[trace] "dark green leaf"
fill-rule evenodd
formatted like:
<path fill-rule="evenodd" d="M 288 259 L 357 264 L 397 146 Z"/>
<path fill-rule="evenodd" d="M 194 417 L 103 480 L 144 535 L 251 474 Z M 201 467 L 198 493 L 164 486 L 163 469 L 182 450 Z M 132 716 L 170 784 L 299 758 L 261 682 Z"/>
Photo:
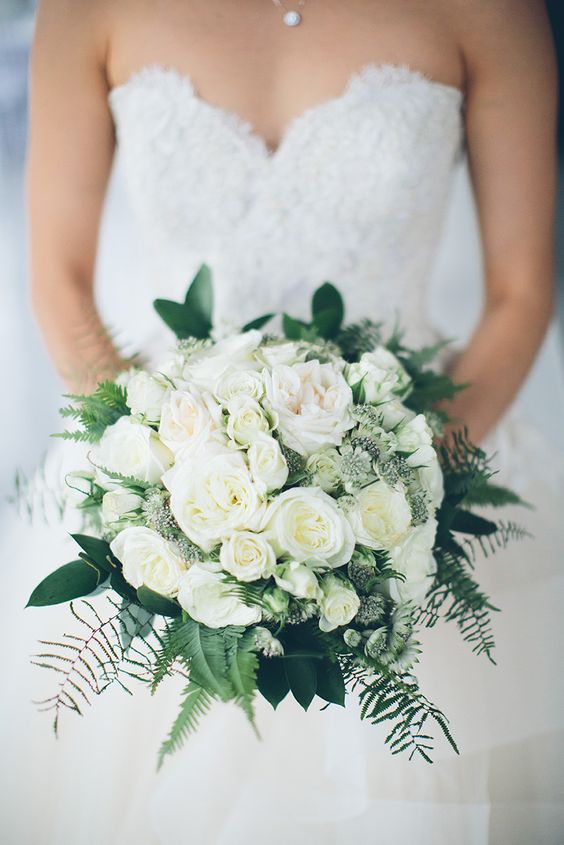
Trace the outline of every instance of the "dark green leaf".
<path fill-rule="evenodd" d="M 517 505 L 527 507 L 531 506 L 525 501 L 513 491 L 503 486 L 486 481 L 484 481 L 470 488 L 463 499 L 465 505 L 482 506 L 503 507 L 509 505 Z"/>
<path fill-rule="evenodd" d="M 493 534 L 497 531 L 497 525 L 493 522 L 470 512 L 471 511 L 458 510 L 455 515 L 450 528 L 455 531 L 478 536 Z"/>
<path fill-rule="evenodd" d="M 333 312 L 338 323 L 339 328 L 344 316 L 344 306 L 342 298 L 338 290 L 330 282 L 324 282 L 314 293 L 312 300 L 312 315 L 316 323 L 318 315 L 327 312 Z"/>
<path fill-rule="evenodd" d="M 117 569 L 112 571 L 110 578 L 110 587 L 123 598 L 138 604 L 139 602 L 136 591 L 128 582 L 126 582 L 121 572 Z"/>
<path fill-rule="evenodd" d="M 202 264 L 191 284 L 187 292 L 185 299 L 185 304 L 189 306 L 193 313 L 197 315 L 202 322 L 208 323 L 211 327 L 213 312 L 213 294 L 212 275 L 210 269 L 206 264 Z"/>
<path fill-rule="evenodd" d="M 301 321 L 295 319 L 284 313 L 283 318 L 283 329 L 285 337 L 290 340 L 298 340 L 303 338 L 305 333 L 308 331 L 308 326 Z"/>
<path fill-rule="evenodd" d="M 325 701 L 339 705 L 344 706 L 345 702 L 345 685 L 342 673 L 339 664 L 324 658 L 322 662 L 317 664 L 317 695 Z"/>
<path fill-rule="evenodd" d="M 168 617 L 176 617 L 181 615 L 181 609 L 177 603 L 157 593 L 143 585 L 137 589 L 137 597 L 142 606 L 152 613 L 155 614 Z"/>
<path fill-rule="evenodd" d="M 92 593 L 106 579 L 106 572 L 95 565 L 82 560 L 75 560 L 59 568 L 46 577 L 33 591 L 26 606 L 48 606 L 63 603 Z"/>
<path fill-rule="evenodd" d="M 213 299 L 213 292 L 210 269 L 203 264 L 188 289 L 184 303 L 177 303 L 170 300 L 158 299 L 154 301 L 154 307 L 161 318 L 173 331 L 180 338 L 194 337 L 202 339 L 209 337 L 212 325 Z"/>
<path fill-rule="evenodd" d="M 259 330 L 275 316 L 274 314 L 267 314 L 262 316 L 251 321 L 243 326 L 242 331 L 245 332 L 255 329 Z"/>
<path fill-rule="evenodd" d="M 317 690 L 317 674 L 315 665 L 316 661 L 308 658 L 296 658 L 284 661 L 287 679 L 291 691 L 294 697 L 303 708 L 307 710 Z"/>
<path fill-rule="evenodd" d="M 257 686 L 259 691 L 263 696 L 272 706 L 274 710 L 287 695 L 290 689 L 284 666 L 284 662 L 283 658 L 276 657 L 274 658 L 261 658 L 257 678 Z"/>
<path fill-rule="evenodd" d="M 115 569 L 111 562 L 113 557 L 109 544 L 105 541 L 98 538 L 80 534 L 72 534 L 71 536 L 84 552 L 89 559 L 109 573 Z"/>

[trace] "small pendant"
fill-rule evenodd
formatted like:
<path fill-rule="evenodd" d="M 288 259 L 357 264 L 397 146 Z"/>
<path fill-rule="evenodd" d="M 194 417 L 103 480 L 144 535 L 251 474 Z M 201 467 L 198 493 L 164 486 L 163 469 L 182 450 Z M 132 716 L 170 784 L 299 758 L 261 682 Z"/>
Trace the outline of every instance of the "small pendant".
<path fill-rule="evenodd" d="M 289 27 L 296 27 L 302 22 L 302 18 L 299 12 L 295 11 L 289 11 L 284 14 L 283 19 L 284 24 Z"/>

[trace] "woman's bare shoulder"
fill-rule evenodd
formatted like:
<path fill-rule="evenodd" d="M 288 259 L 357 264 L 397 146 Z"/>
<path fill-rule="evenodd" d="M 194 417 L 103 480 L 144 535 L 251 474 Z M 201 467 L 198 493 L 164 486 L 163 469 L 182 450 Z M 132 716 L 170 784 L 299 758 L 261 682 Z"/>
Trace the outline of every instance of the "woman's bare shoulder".
<path fill-rule="evenodd" d="M 111 32 L 112 20 L 115 14 L 111 0 L 39 0 L 38 5 L 34 41 L 35 52 L 46 52 L 56 64 L 57 58 L 82 55 L 85 61 L 95 60 L 103 63 Z"/>

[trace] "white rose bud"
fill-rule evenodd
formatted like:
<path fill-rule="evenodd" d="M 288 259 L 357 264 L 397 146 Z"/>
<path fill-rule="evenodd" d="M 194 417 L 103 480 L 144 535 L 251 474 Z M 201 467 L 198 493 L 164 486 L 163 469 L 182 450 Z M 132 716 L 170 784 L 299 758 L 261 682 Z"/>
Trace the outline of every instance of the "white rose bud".
<path fill-rule="evenodd" d="M 271 369 L 276 366 L 281 365 L 290 366 L 299 362 L 304 362 L 305 353 L 297 343 L 291 341 L 269 344 L 261 347 L 256 351 L 255 356 L 258 360 L 264 363 Z"/>
<path fill-rule="evenodd" d="M 170 386 L 165 379 L 156 375 L 152 375 L 145 371 L 140 371 L 129 380 L 127 386 L 127 404 L 133 415 L 142 415 L 149 423 L 158 423 L 161 416 L 161 410 L 166 394 L 170 391 Z"/>
<path fill-rule="evenodd" d="M 130 476 L 151 484 L 157 484 L 173 462 L 174 458 L 172 454 L 151 428 L 128 416 L 124 416 L 106 429 L 100 441 L 92 451 L 91 456 L 93 464 L 103 472 L 104 468 L 125 476 Z"/>
<path fill-rule="evenodd" d="M 186 572 L 186 566 L 171 544 L 151 529 L 144 527 L 130 527 L 120 532 L 110 545 L 113 554 L 121 561 L 123 568 L 123 575 L 127 582 L 136 588 L 144 585 L 155 592 L 168 597 L 173 597 L 178 593 L 180 577 Z"/>
<path fill-rule="evenodd" d="M 436 572 L 437 567 L 433 552 L 437 525 L 436 520 L 432 519 L 425 524 L 414 528 L 403 541 L 400 545 L 393 547 L 390 551 L 390 563 L 393 569 L 405 576 L 405 581 L 394 579 L 387 582 L 390 595 L 396 602 L 412 601 L 421 605 L 432 582 L 432 577 Z"/>
<path fill-rule="evenodd" d="M 192 619 L 211 628 L 219 628 L 231 625 L 238 625 L 247 626 L 259 622 L 261 618 L 261 612 L 258 607 L 248 606 L 234 596 L 232 587 L 224 582 L 225 576 L 221 573 L 211 571 L 195 563 L 186 573 L 181 580 L 178 596 L 179 603 Z"/>
<path fill-rule="evenodd" d="M 379 405 L 378 409 L 381 416 L 381 421 L 383 428 L 389 432 L 396 429 L 401 425 L 411 420 L 416 416 L 414 412 L 409 409 L 398 400 L 394 399 Z"/>
<path fill-rule="evenodd" d="M 287 557 L 296 561 L 316 560 L 321 564 L 332 568 L 347 564 L 353 553 L 355 542 L 352 530 L 344 514 L 335 501 L 320 488 L 292 488 L 279 495 L 270 506 L 265 517 L 266 532 L 278 555 Z"/>
<path fill-rule="evenodd" d="M 377 481 L 361 490 L 355 497 L 355 505 L 349 509 L 347 514 L 358 543 L 374 549 L 383 550 L 390 549 L 403 539 L 411 524 L 411 510 L 404 491 L 400 487 L 394 488 L 382 481 Z"/>
<path fill-rule="evenodd" d="M 223 438 L 221 430 L 221 408 L 209 394 L 190 390 L 178 390 L 170 393 L 162 408 L 161 420 L 159 430 L 159 434 L 163 442 L 177 455 L 196 451 L 212 440 L 220 442 Z"/>
<path fill-rule="evenodd" d="M 259 534 L 248 532 L 234 532 L 222 545 L 220 551 L 220 563 L 223 569 L 243 582 L 248 582 L 263 578 L 268 578 L 273 574 L 276 563 L 276 557 L 271 545 Z"/>
<path fill-rule="evenodd" d="M 321 594 L 317 578 L 313 571 L 307 565 L 294 561 L 279 566 L 274 576 L 277 585 L 288 593 L 298 598 L 314 600 L 319 599 Z"/>
<path fill-rule="evenodd" d="M 328 448 L 321 451 L 313 453 L 308 459 L 306 465 L 307 469 L 311 474 L 315 483 L 323 490 L 329 494 L 339 487 L 340 479 L 339 467 L 341 458 L 338 450 L 332 448 Z"/>
<path fill-rule="evenodd" d="M 341 446 L 344 434 L 355 425 L 351 417 L 352 391 L 336 365 L 313 360 L 288 367 L 283 365 L 274 367 L 271 373 L 265 371 L 264 376 L 267 398 L 270 407 L 277 416 L 279 429 L 286 445 L 303 455 L 308 455 L 326 446 Z"/>
<path fill-rule="evenodd" d="M 265 434 L 256 437 L 250 446 L 247 455 L 252 476 L 255 484 L 262 496 L 284 486 L 288 477 L 288 466 L 277 439 Z"/>
<path fill-rule="evenodd" d="M 227 426 L 227 432 L 229 437 L 241 446 L 248 446 L 261 434 L 268 433 L 271 427 L 264 411 L 257 401 L 249 397 L 243 397 L 232 398 L 227 406 L 228 415 Z"/>
<path fill-rule="evenodd" d="M 124 519 L 131 518 L 141 507 L 144 501 L 142 497 L 123 488 L 119 488 L 105 493 L 102 500 L 102 519 L 107 524 L 116 523 Z"/>
<path fill-rule="evenodd" d="M 320 601 L 321 614 L 319 625 L 321 630 L 327 632 L 348 624 L 354 618 L 360 607 L 360 600 L 355 590 L 340 579 L 330 574 L 324 577 L 321 583 L 322 595 Z"/>

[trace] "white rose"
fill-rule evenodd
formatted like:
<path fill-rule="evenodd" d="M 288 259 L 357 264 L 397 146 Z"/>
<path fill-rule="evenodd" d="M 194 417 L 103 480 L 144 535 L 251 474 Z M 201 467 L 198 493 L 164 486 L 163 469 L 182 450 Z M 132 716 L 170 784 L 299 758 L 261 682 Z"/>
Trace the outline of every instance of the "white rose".
<path fill-rule="evenodd" d="M 166 394 L 170 390 L 170 386 L 164 378 L 152 375 L 145 371 L 140 371 L 129 380 L 127 386 L 127 404 L 133 414 L 142 415 L 149 423 L 156 423 L 160 420 L 162 407 Z"/>
<path fill-rule="evenodd" d="M 278 441 L 269 435 L 260 435 L 251 443 L 247 455 L 252 476 L 255 484 L 261 495 L 265 495 L 284 486 L 288 477 L 288 467 Z"/>
<path fill-rule="evenodd" d="M 406 462 L 413 467 L 418 467 L 426 464 L 434 458 L 435 454 L 432 444 L 433 437 L 432 432 L 423 414 L 419 414 L 409 421 L 399 427 L 396 433 L 397 439 L 397 450 L 408 455 Z"/>
<path fill-rule="evenodd" d="M 418 604 L 422 603 L 429 588 L 437 568 L 433 553 L 437 524 L 434 518 L 423 525 L 415 527 L 401 543 L 390 550 L 390 563 L 393 569 L 405 576 L 405 582 L 395 578 L 387 582 L 390 595 L 397 602 L 413 601 Z"/>
<path fill-rule="evenodd" d="M 258 401 L 264 396 L 264 384 L 261 373 L 253 370 L 234 368 L 225 372 L 219 380 L 216 386 L 214 395 L 217 400 L 224 404 L 237 397 L 248 397 Z"/>
<path fill-rule="evenodd" d="M 263 578 L 268 578 L 273 574 L 276 561 L 276 557 L 272 547 L 260 534 L 245 531 L 232 533 L 230 537 L 223 542 L 220 551 L 220 563 L 223 569 L 236 577 L 239 581 L 248 582 Z"/>
<path fill-rule="evenodd" d="M 339 452 L 333 448 L 328 448 L 321 451 L 313 453 L 308 459 L 306 465 L 307 470 L 311 473 L 314 482 L 326 492 L 333 492 L 339 486 L 340 480 L 339 468 L 341 459 Z"/>
<path fill-rule="evenodd" d="M 333 568 L 343 565 L 350 560 L 355 544 L 354 536 L 345 516 L 333 498 L 319 488 L 293 488 L 284 492 L 276 498 L 270 506 L 265 518 L 266 530 L 277 554 L 284 555 L 299 562 L 315 560 L 320 564 Z"/>
<path fill-rule="evenodd" d="M 418 474 L 421 485 L 426 493 L 433 507 L 439 507 L 442 502 L 444 495 L 444 484 L 443 475 L 439 460 L 435 452 L 434 457 L 425 465 L 418 468 Z"/>
<path fill-rule="evenodd" d="M 163 482 L 171 494 L 170 505 L 171 510 L 181 528 L 191 541 L 208 553 L 235 530 L 253 530 L 259 524 L 265 507 L 253 482 L 243 454 L 239 451 L 211 444 L 196 455 L 188 455 L 163 477 Z"/>
<path fill-rule="evenodd" d="M 357 542 L 370 548 L 387 550 L 398 543 L 405 535 L 411 524 L 411 513 L 409 504 L 403 489 L 391 487 L 383 481 L 378 481 L 362 489 L 355 497 L 355 503 L 348 511 L 348 517 L 353 529 Z"/>
<path fill-rule="evenodd" d="M 381 423 L 384 429 L 391 432 L 398 428 L 399 426 L 412 419 L 416 416 L 414 412 L 409 409 L 398 400 L 394 399 L 379 405 L 378 409 L 380 413 Z"/>
<path fill-rule="evenodd" d="M 248 626 L 261 621 L 261 612 L 259 608 L 247 605 L 235 597 L 231 586 L 225 583 L 225 576 L 221 573 L 210 571 L 197 564 L 191 567 L 182 578 L 178 595 L 178 600 L 183 609 L 189 614 L 192 619 L 211 628 L 218 628 L 234 625 Z"/>
<path fill-rule="evenodd" d="M 151 428 L 128 416 L 124 416 L 106 429 L 100 441 L 92 451 L 91 456 L 93 464 L 102 470 L 105 468 L 125 476 L 130 476 L 152 484 L 157 484 L 163 475 L 173 462 L 173 455 Z"/>
<path fill-rule="evenodd" d="M 270 431 L 270 424 L 263 409 L 256 400 L 246 396 L 233 398 L 227 405 L 228 416 L 227 423 L 227 433 L 230 438 L 240 445 L 246 446 L 250 444 L 260 435 Z"/>
<path fill-rule="evenodd" d="M 231 372 L 235 369 L 244 369 L 257 370 L 261 368 L 252 355 L 262 341 L 262 334 L 256 330 L 246 332 L 223 339 L 214 345 L 191 356 L 184 368 L 183 374 L 185 379 L 191 384 L 215 394 L 218 385 L 227 372 Z"/>
<path fill-rule="evenodd" d="M 144 527 L 130 527 L 119 533 L 110 545 L 112 552 L 122 562 L 124 579 L 136 588 L 144 585 L 155 592 L 165 596 L 172 597 L 178 593 L 180 577 L 186 572 L 186 566 L 171 544 L 151 529 Z"/>
<path fill-rule="evenodd" d="M 177 455 L 197 450 L 213 439 L 220 441 L 223 437 L 221 430 L 221 409 L 210 394 L 184 390 L 178 390 L 170 393 L 162 408 L 161 420 L 159 428 L 159 434 L 163 442 Z"/>
<path fill-rule="evenodd" d="M 351 364 L 347 371 L 347 380 L 351 386 L 362 381 L 365 399 L 369 403 L 381 403 L 391 399 L 394 395 L 404 397 L 409 391 L 411 381 L 404 368 L 395 356 L 384 347 L 380 346 L 373 351 L 364 353 L 361 357 L 359 362 Z"/>
<path fill-rule="evenodd" d="M 102 499 L 102 518 L 105 523 L 109 524 L 118 522 L 122 519 L 133 516 L 134 512 L 139 510 L 144 501 L 142 497 L 123 488 L 119 488 L 105 493 Z"/>
<path fill-rule="evenodd" d="M 288 593 L 298 598 L 314 600 L 319 599 L 321 594 L 317 578 L 313 571 L 309 567 L 302 563 L 295 561 L 291 561 L 278 567 L 277 571 L 274 576 L 276 582 L 279 587 Z"/>
<path fill-rule="evenodd" d="M 271 369 L 276 366 L 283 365 L 290 366 L 304 359 L 305 353 L 296 342 L 283 342 L 262 346 L 256 351 L 255 356 L 258 360 L 264 363 Z"/>
<path fill-rule="evenodd" d="M 308 455 L 325 446 L 339 446 L 342 442 L 344 433 L 355 425 L 350 413 L 352 405 L 352 392 L 336 365 L 328 363 L 322 364 L 315 360 L 290 366 L 282 365 L 274 367 L 271 374 L 265 371 L 264 377 L 268 402 L 278 417 L 278 426 L 287 445 L 302 455 Z"/>
<path fill-rule="evenodd" d="M 319 625 L 321 630 L 327 632 L 348 624 L 354 618 L 360 607 L 360 600 L 356 592 L 351 586 L 347 586 L 342 580 L 330 574 L 324 577 L 321 583 L 322 596 L 320 602 L 321 615 Z"/>

